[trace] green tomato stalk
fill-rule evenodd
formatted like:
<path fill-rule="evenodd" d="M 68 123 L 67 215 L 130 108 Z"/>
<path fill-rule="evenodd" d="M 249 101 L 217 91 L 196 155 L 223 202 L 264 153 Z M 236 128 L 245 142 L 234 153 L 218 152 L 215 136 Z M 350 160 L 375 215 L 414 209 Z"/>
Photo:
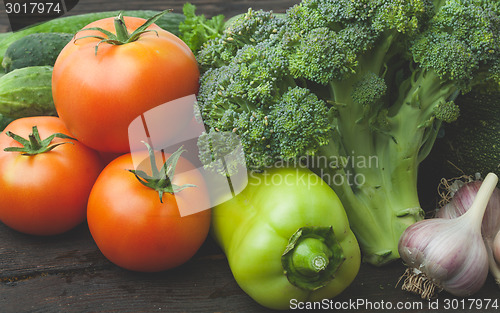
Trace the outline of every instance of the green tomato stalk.
<path fill-rule="evenodd" d="M 160 202 L 163 203 L 163 195 L 166 193 L 174 194 L 179 192 L 186 188 L 197 186 L 192 184 L 177 185 L 172 183 L 177 163 L 182 153 L 186 151 L 181 147 L 176 151 L 164 162 L 163 166 L 159 170 L 157 167 L 155 154 L 153 148 L 148 143 L 143 141 L 148 150 L 150 163 L 151 167 L 152 175 L 149 175 L 145 172 L 141 170 L 127 170 L 131 173 L 135 175 L 135 176 L 141 184 L 158 192 Z"/>
<path fill-rule="evenodd" d="M 153 16 L 146 21 L 140 26 L 130 34 L 127 29 L 123 16 L 123 12 L 120 12 L 114 20 L 115 33 L 111 32 L 100 27 L 90 27 L 82 29 L 81 32 L 88 31 L 98 31 L 102 33 L 102 36 L 96 35 L 83 36 L 76 39 L 76 40 L 80 40 L 84 38 L 95 38 L 100 40 L 95 47 L 95 55 L 97 55 L 99 44 L 104 43 L 115 45 L 123 45 L 138 40 L 141 35 L 148 32 L 158 32 L 153 29 L 147 29 L 152 25 L 165 14 L 172 11 L 170 10 L 165 10 Z"/>
<path fill-rule="evenodd" d="M 8 147 L 4 149 L 4 151 L 11 152 L 18 152 L 22 154 L 22 155 L 31 156 L 48 152 L 61 145 L 69 143 L 70 144 L 74 144 L 70 141 L 65 141 L 53 144 L 52 142 L 54 138 L 60 138 L 65 139 L 76 140 L 76 139 L 67 135 L 60 133 L 55 133 L 46 138 L 42 140 L 39 134 L 38 127 L 33 125 L 32 129 L 32 133 L 28 134 L 28 140 L 8 130 L 5 134 L 21 144 L 21 147 Z"/>

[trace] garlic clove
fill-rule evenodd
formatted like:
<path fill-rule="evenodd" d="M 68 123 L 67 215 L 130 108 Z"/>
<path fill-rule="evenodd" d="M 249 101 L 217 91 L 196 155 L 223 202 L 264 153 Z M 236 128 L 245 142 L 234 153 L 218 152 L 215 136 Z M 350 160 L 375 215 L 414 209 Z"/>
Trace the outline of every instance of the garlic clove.
<path fill-rule="evenodd" d="M 500 231 L 499 231 L 494 238 L 492 246 L 494 260 L 495 260 L 497 264 L 500 264 Z"/>
<path fill-rule="evenodd" d="M 453 191 L 453 198 L 445 205 L 437 211 L 435 217 L 451 219 L 463 215 L 471 206 L 482 183 L 481 179 L 476 181 L 471 181 L 466 183 L 462 183 L 459 189 Z M 485 211 L 482 223 L 482 232 L 485 239 L 490 237 L 491 241 L 500 230 L 500 188 L 495 188 L 490 198 Z"/>
<path fill-rule="evenodd" d="M 459 269 L 452 274 L 449 278 L 442 283 L 442 288 L 455 296 L 463 296 L 461 297 L 469 296 L 479 291 L 484 284 L 487 278 L 489 267 L 487 250 L 482 240 L 478 237 L 477 242 L 477 246 L 472 246 L 468 249 L 464 249 L 466 254 L 470 253 L 470 257 L 465 258 L 458 267 Z"/>
<path fill-rule="evenodd" d="M 456 191 L 450 201 L 444 206 L 438 210 L 435 217 L 440 217 L 449 219 L 458 217 L 464 214 L 469 208 L 471 206 L 479 188 L 482 183 L 481 181 L 473 181 L 464 184 Z"/>

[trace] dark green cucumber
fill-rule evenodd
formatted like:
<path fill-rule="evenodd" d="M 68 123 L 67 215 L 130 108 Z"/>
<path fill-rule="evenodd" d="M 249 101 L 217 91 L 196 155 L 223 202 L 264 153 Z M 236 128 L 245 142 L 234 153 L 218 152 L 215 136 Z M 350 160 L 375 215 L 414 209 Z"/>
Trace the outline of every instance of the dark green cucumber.
<path fill-rule="evenodd" d="M 108 11 L 104 12 L 91 13 L 69 16 L 65 16 L 42 23 L 31 26 L 12 33 L 8 36 L 0 36 L 0 63 L 8 47 L 17 40 L 31 34 L 38 33 L 45 33 L 54 32 L 74 34 L 90 23 L 97 20 L 105 18 L 117 16 L 120 11 Z M 176 35 L 179 35 L 178 25 L 185 19 L 184 14 L 169 12 L 156 21 L 156 25 Z M 124 11 L 122 15 L 144 18 L 149 18 L 161 11 L 147 10 L 134 10 L 132 11 Z"/>
<path fill-rule="evenodd" d="M 60 52 L 73 37 L 73 34 L 59 33 L 35 33 L 22 38 L 11 44 L 6 51 L 2 63 L 6 73 L 7 72 L 24 67 L 48 65 L 53 66 Z"/>
<path fill-rule="evenodd" d="M 12 34 L 12 32 L 6 32 L 4 33 L 0 33 L 0 42 L 4 40 L 6 38 Z"/>
<path fill-rule="evenodd" d="M 50 66 L 34 66 L 32 67 L 27 67 L 14 70 L 0 77 L 0 114 L 7 117 L 14 118 L 42 115 L 56 115 L 52 94 L 51 80 L 53 68 Z"/>
<path fill-rule="evenodd" d="M 491 171 L 500 176 L 500 92 L 485 94 L 473 91 L 465 95 L 459 96 L 455 102 L 460 106 L 460 116 L 457 121 L 448 125 L 445 129 L 442 148 L 447 167 L 454 176 L 458 176 L 463 174 L 472 175 L 479 172 L 483 178 Z"/>
<path fill-rule="evenodd" d="M 7 117 L 6 117 L 0 114 L 0 132 L 2 132 L 8 124 L 9 124 L 15 119 Z"/>

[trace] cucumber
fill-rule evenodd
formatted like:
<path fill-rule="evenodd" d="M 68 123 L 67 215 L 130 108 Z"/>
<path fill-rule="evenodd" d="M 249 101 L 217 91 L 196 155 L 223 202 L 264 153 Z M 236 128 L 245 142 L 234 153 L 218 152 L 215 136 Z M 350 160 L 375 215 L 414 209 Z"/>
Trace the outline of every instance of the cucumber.
<path fill-rule="evenodd" d="M 6 51 L 2 63 L 6 73 L 7 72 L 24 67 L 48 65 L 53 66 L 60 52 L 73 37 L 75 35 L 63 33 L 35 33 L 22 38 L 16 41 L 9 46 Z"/>
<path fill-rule="evenodd" d="M 4 36 L 0 37 L 0 63 L 7 49 L 13 42 L 30 34 L 37 33 L 43 33 L 54 32 L 74 34 L 90 23 L 97 20 L 105 18 L 117 16 L 120 11 L 108 11 L 104 12 L 90 13 L 70 16 L 65 16 L 28 27 L 12 33 L 8 36 Z M 164 29 L 178 36 L 179 32 L 178 26 L 185 18 L 184 14 L 170 12 L 170 13 L 164 15 L 157 20 L 155 24 Z M 161 11 L 147 10 L 134 10 L 132 11 L 123 11 L 123 15 L 126 16 L 138 17 L 147 19 L 160 12 Z"/>
<path fill-rule="evenodd" d="M 455 101 L 460 107 L 460 115 L 457 121 L 446 126 L 443 141 L 440 147 L 442 154 L 446 160 L 444 169 L 450 172 L 450 177 L 462 175 L 464 173 L 472 176 L 476 173 L 480 173 L 483 178 L 491 171 L 500 176 L 500 90 L 497 92 L 492 92 L 488 94 L 484 94 L 476 91 L 472 91 L 464 95 L 459 96 Z"/>
<path fill-rule="evenodd" d="M 27 67 L 14 70 L 0 77 L 0 114 L 7 117 L 14 118 L 18 118 L 30 116 L 45 115 L 56 115 L 56 112 L 52 96 L 52 89 L 51 82 L 53 67 L 49 66 L 34 66 L 32 67 Z"/>
<path fill-rule="evenodd" d="M 12 32 L 7 32 L 3 33 L 0 33 L 0 42 L 4 39 L 12 34 Z"/>
<path fill-rule="evenodd" d="M 4 117 L 4 116 L 0 114 L 0 132 L 2 132 L 8 124 L 10 124 L 13 120 L 13 119 L 8 117 Z"/>

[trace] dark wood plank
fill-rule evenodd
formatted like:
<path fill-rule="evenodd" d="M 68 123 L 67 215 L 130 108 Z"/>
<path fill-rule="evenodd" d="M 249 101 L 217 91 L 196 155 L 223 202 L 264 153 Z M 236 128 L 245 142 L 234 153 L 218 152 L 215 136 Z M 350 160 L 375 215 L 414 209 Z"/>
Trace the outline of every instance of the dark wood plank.
<path fill-rule="evenodd" d="M 39 237 L 22 234 L 12 230 L 0 223 L 0 279 L 5 281 L 18 279 L 18 277 L 23 277 L 44 275 L 53 272 L 59 272 L 76 270 L 91 267 L 96 268 L 109 267 L 110 263 L 104 258 L 93 241 L 86 225 L 82 225 L 71 231 L 62 235 L 49 237 Z"/>
<path fill-rule="evenodd" d="M 96 270 L 90 269 L 74 272 L 68 272 L 44 275 L 0 284 L 0 312 L 52 312 L 59 310 L 66 312 L 150 312 L 155 311 L 178 312 L 269 312 L 246 296 L 233 279 L 224 257 L 207 259 L 199 259 L 191 261 L 177 269 L 157 274 L 141 274 L 122 270 L 116 267 L 104 270 Z"/>
<path fill-rule="evenodd" d="M 107 269 L 115 266 L 102 255 L 93 240 L 86 224 L 82 224 L 73 230 L 62 235 L 46 237 L 33 236 L 20 233 L 9 228 L 0 222 L 0 281 L 15 281 L 27 277 L 42 276 L 54 273 L 73 272 L 90 268 L 94 270 L 99 269 Z M 211 257 L 220 257 L 223 253 L 210 236 L 193 258 L 197 259 Z"/>

